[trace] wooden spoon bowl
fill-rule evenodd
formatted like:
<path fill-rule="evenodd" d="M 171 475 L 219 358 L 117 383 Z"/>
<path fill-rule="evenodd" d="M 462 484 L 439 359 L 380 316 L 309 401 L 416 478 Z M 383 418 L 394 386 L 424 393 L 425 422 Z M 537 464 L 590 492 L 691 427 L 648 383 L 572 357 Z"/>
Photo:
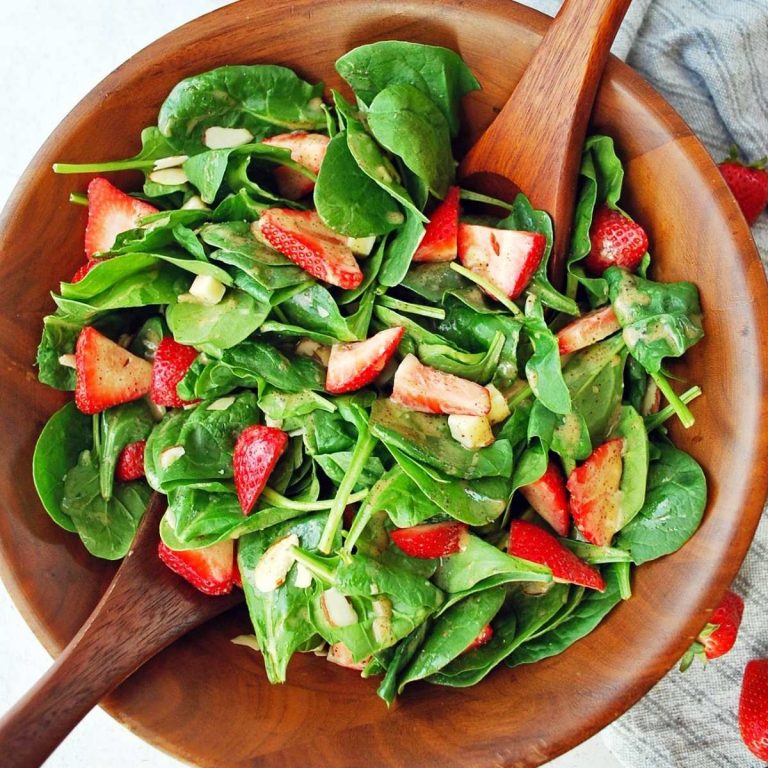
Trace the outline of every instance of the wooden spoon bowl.
<path fill-rule="evenodd" d="M 744 221 L 709 156 L 673 110 L 629 67 L 612 60 L 597 99 L 592 129 L 612 134 L 628 169 L 623 204 L 650 232 L 656 278 L 694 280 L 701 290 L 707 336 L 675 373 L 701 385 L 706 395 L 695 403 L 696 426 L 688 431 L 673 429 L 675 440 L 706 467 L 711 499 L 702 529 L 679 553 L 642 567 L 635 578 L 633 599 L 619 607 L 594 633 L 561 656 L 527 667 L 499 670 L 480 685 L 466 691 L 415 685 L 391 713 L 375 695 L 375 683 L 307 655 L 292 662 L 286 686 L 268 686 L 259 655 L 228 641 L 249 629 L 245 612 L 229 614 L 183 638 L 131 677 L 107 702 L 107 709 L 141 736 L 181 758 L 203 766 L 355 766 L 536 766 L 582 741 L 628 708 L 676 662 L 733 578 L 748 547 L 764 501 L 768 451 L 766 383 L 768 356 L 757 335 L 768 319 L 768 292 L 760 263 Z M 359 43 L 396 38 L 449 46 L 462 54 L 485 87 L 466 102 L 469 144 L 487 127 L 521 75 L 548 21 L 538 13 L 506 1 L 416 0 L 401 2 L 294 0 L 243 0 L 183 27 L 139 53 L 96 88 L 61 125 L 35 158 L 5 211 L 0 229 L 0 428 L 6 437 L 0 469 L 0 572 L 16 602 L 43 643 L 55 655 L 77 631 L 110 581 L 115 566 L 89 557 L 75 536 L 55 528 L 36 500 L 30 472 L 33 444 L 46 419 L 65 398 L 37 383 L 33 366 L 41 316 L 53 308 L 47 291 L 72 274 L 82 259 L 83 209 L 65 203 L 70 191 L 83 191 L 88 178 L 53 176 L 51 162 L 127 157 L 137 151 L 139 130 L 155 120 L 158 106 L 172 86 L 184 76 L 227 63 L 275 62 L 294 67 L 305 76 L 339 88 L 332 64 L 339 55 Z M 124 186 L 135 180 L 123 174 L 117 180 Z"/>

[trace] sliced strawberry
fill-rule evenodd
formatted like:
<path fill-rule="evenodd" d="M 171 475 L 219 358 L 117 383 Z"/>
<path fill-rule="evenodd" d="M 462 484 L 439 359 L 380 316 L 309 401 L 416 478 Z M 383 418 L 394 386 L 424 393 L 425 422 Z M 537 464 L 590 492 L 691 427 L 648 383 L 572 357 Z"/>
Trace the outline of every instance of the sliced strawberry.
<path fill-rule="evenodd" d="M 146 440 L 130 443 L 123 448 L 118 458 L 115 473 L 116 479 L 123 482 L 131 481 L 139 479 L 145 476 L 144 463 L 144 456 Z"/>
<path fill-rule="evenodd" d="M 544 475 L 536 481 L 520 488 L 522 494 L 537 513 L 561 536 L 567 536 L 570 528 L 570 509 L 564 477 L 562 472 L 554 461 L 550 460 Z"/>
<path fill-rule="evenodd" d="M 372 382 L 382 371 L 396 350 L 406 329 L 398 326 L 384 330 L 364 341 L 333 345 L 328 363 L 325 387 L 329 393 L 339 394 L 356 390 Z"/>
<path fill-rule="evenodd" d="M 567 482 L 567 488 L 571 495 L 571 511 L 575 524 L 586 540 L 598 546 L 609 546 L 614 535 L 619 528 L 621 516 L 619 487 L 622 473 L 622 461 L 623 439 L 617 438 L 608 441 L 597 447 L 582 465 L 572 471 Z"/>
<path fill-rule="evenodd" d="M 252 227 L 256 236 L 261 235 L 270 245 L 317 279 L 345 289 L 357 288 L 363 280 L 363 274 L 345 238 L 326 227 L 315 211 L 296 211 L 284 208 L 273 208 L 267 210 Z"/>
<path fill-rule="evenodd" d="M 283 148 L 290 150 L 292 160 L 302 165 L 314 173 L 318 175 L 330 139 L 327 135 L 299 131 L 291 133 L 283 134 L 264 139 L 262 143 Z M 275 179 L 280 195 L 289 200 L 297 200 L 311 193 L 314 188 L 314 182 L 294 169 L 283 166 L 277 166 L 274 171 Z"/>
<path fill-rule="evenodd" d="M 590 312 L 576 319 L 561 329 L 557 334 L 560 354 L 564 355 L 580 350 L 608 337 L 621 329 L 612 307 L 608 306 Z"/>
<path fill-rule="evenodd" d="M 749 661 L 745 669 L 739 703 L 739 726 L 742 739 L 750 751 L 761 760 L 768 761 L 768 659 L 754 659 Z"/>
<path fill-rule="evenodd" d="M 634 272 L 648 249 L 648 238 L 643 228 L 622 213 L 606 206 L 601 206 L 595 210 L 590 231 L 591 250 L 584 260 L 586 270 L 592 275 L 599 276 L 610 266 L 618 266 Z"/>
<path fill-rule="evenodd" d="M 429 559 L 452 555 L 465 549 L 469 533 L 467 524 L 455 522 L 443 522 L 431 524 L 424 524 L 411 527 L 392 530 L 389 535 L 394 544 L 407 555 L 414 558 Z"/>
<path fill-rule="evenodd" d="M 99 260 L 93 259 L 89 259 L 81 265 L 71 278 L 69 282 L 72 283 L 76 283 L 83 279 L 90 271 L 94 267 L 99 263 Z"/>
<path fill-rule="evenodd" d="M 704 662 L 717 658 L 729 652 L 735 643 L 742 618 L 744 609 L 743 599 L 737 594 L 728 590 L 705 627 L 683 657 L 680 666 L 681 671 L 685 671 L 696 657 Z"/>
<path fill-rule="evenodd" d="M 251 425 L 242 430 L 236 442 L 233 457 L 234 480 L 239 501 L 244 514 L 249 515 L 263 490 L 276 464 L 288 444 L 288 434 L 276 428 L 259 425 Z"/>
<path fill-rule="evenodd" d="M 605 590 L 605 582 L 598 570 L 584 562 L 557 540 L 557 538 L 535 524 L 520 520 L 511 522 L 508 550 L 509 554 L 536 563 L 546 565 L 552 571 L 553 581 L 574 584 L 601 591 Z"/>
<path fill-rule="evenodd" d="M 395 372 L 392 396 L 392 401 L 412 410 L 428 413 L 452 414 L 484 416 L 490 412 L 490 395 L 486 388 L 474 382 L 438 370 L 424 365 L 412 354 L 407 354 Z"/>
<path fill-rule="evenodd" d="M 81 332 L 76 343 L 75 356 L 76 379 L 75 400 L 78 409 L 85 414 L 94 414 L 116 405 L 137 399 L 148 393 L 151 385 L 152 367 L 150 363 L 128 351 L 103 335 L 94 328 L 87 325 Z"/>
<path fill-rule="evenodd" d="M 441 204 L 434 211 L 426 228 L 425 234 L 412 260 L 416 262 L 437 262 L 452 261 L 457 257 L 458 239 L 459 193 L 459 187 L 451 187 Z"/>
<path fill-rule="evenodd" d="M 243 588 L 242 577 L 239 567 L 236 552 L 233 558 L 233 585 L 241 589 Z"/>
<path fill-rule="evenodd" d="M 463 265 L 480 276 L 489 280 L 508 296 L 513 299 L 520 295 L 529 282 L 542 259 L 546 246 L 546 237 L 540 233 L 499 229 L 484 226 L 460 223 L 458 229 L 458 256 Z"/>
<path fill-rule="evenodd" d="M 183 378 L 198 355 L 198 351 L 193 347 L 180 344 L 171 337 L 164 337 L 157 346 L 152 369 L 151 400 L 156 404 L 171 407 L 178 407 L 198 401 L 188 401 L 181 398 L 177 392 L 177 385 Z"/>
<path fill-rule="evenodd" d="M 159 211 L 154 206 L 130 196 L 112 185 L 106 178 L 96 177 L 88 185 L 88 219 L 85 236 L 85 253 L 89 259 L 96 253 L 107 251 L 114 245 L 117 235 L 125 231 L 138 227 L 142 218 Z"/>
<path fill-rule="evenodd" d="M 493 629 L 491 625 L 487 623 L 474 640 L 461 652 L 464 654 L 489 643 L 493 636 Z"/>
<path fill-rule="evenodd" d="M 768 205 L 768 158 L 765 157 L 751 165 L 747 165 L 739 160 L 737 147 L 733 146 L 729 158 L 718 166 L 719 169 L 749 224 L 753 224 Z"/>
<path fill-rule="evenodd" d="M 234 541 L 229 539 L 213 545 L 195 550 L 178 551 L 172 550 L 161 541 L 158 547 L 158 555 L 164 564 L 191 584 L 201 592 L 213 596 L 227 594 L 232 592 L 235 566 Z"/>
<path fill-rule="evenodd" d="M 645 391 L 641 402 L 640 413 L 643 417 L 654 414 L 660 410 L 661 404 L 661 392 L 656 383 L 652 378 L 648 377 Z"/>

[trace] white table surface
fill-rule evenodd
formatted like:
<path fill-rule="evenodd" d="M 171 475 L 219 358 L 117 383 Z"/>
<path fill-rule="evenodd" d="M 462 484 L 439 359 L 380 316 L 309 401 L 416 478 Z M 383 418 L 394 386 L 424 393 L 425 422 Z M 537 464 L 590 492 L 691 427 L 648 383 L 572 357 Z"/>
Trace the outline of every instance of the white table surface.
<path fill-rule="evenodd" d="M 0 166 L 0 206 L 4 203 L 33 154 L 58 123 L 92 87 L 128 57 L 163 34 L 189 20 L 227 4 L 229 0 L 133 0 L 124 4 L 105 0 L 40 0 L 0 1 L 0 80 L 4 87 L 4 116 L 0 123 L 0 144 L 3 148 L 3 160 Z M 98 709 L 87 716 L 46 764 L 51 768 L 135 768 L 140 765 L 155 768 L 174 768 L 183 764 L 144 743 Z M 46 669 L 51 660 L 23 620 L 4 589 L 0 589 L 0 714 L 9 708 Z M 549 764 L 549 768 L 620 768 L 619 762 L 610 754 L 598 736 Z"/>

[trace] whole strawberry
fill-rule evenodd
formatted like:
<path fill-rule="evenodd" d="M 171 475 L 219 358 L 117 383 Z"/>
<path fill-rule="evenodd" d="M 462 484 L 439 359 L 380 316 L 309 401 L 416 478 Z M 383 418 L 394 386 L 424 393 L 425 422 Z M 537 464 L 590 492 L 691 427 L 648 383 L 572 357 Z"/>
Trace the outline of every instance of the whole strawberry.
<path fill-rule="evenodd" d="M 648 238 L 644 229 L 621 212 L 604 205 L 595 209 L 589 235 L 591 248 L 584 261 L 587 272 L 594 276 L 600 276 L 608 267 L 617 266 L 633 271 L 638 267 L 648 248 Z"/>
<path fill-rule="evenodd" d="M 741 209 L 748 223 L 752 225 L 766 208 L 768 204 L 768 171 L 765 167 L 768 163 L 767 156 L 750 165 L 746 165 L 739 160 L 737 149 L 732 147 L 729 157 L 718 166 L 725 180 Z"/>
<path fill-rule="evenodd" d="M 763 761 L 768 761 L 768 659 L 750 661 L 745 668 L 739 705 L 739 726 L 742 739 L 751 752 Z"/>
<path fill-rule="evenodd" d="M 712 615 L 709 622 L 685 654 L 680 664 L 680 671 L 686 671 L 696 657 L 703 662 L 720 657 L 730 651 L 736 640 L 744 609 L 744 603 L 740 596 L 730 590 L 727 591 L 718 607 Z"/>

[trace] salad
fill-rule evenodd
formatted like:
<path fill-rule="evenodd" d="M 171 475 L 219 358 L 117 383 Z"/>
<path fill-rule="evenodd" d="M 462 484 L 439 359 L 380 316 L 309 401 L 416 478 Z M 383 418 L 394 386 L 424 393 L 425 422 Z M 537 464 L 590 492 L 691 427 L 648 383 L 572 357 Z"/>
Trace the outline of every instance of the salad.
<path fill-rule="evenodd" d="M 33 472 L 41 502 L 56 524 L 78 535 L 90 554 L 114 560 L 126 555 L 152 492 L 168 497 L 157 554 L 172 570 L 212 597 L 243 588 L 254 632 L 240 641 L 260 651 L 271 683 L 283 682 L 293 653 L 310 651 L 380 679 L 379 694 L 389 705 L 412 681 L 469 687 L 500 665 L 525 665 L 561 652 L 596 627 L 631 590 L 631 568 L 675 551 L 695 533 L 706 505 L 706 478 L 695 460 L 669 442 L 664 424 L 673 416 L 689 427 L 698 386 L 677 395 L 662 364 L 681 355 L 704 335 L 696 286 L 652 281 L 647 233 L 620 209 L 623 169 L 610 136 L 591 136 L 585 144 L 566 286 L 559 292 L 546 276 L 553 233 L 550 219 L 522 194 L 509 204 L 457 187 L 452 143 L 460 130 L 460 98 L 480 85 L 457 53 L 441 48 L 391 40 L 353 49 L 335 63 L 352 92 L 323 99 L 323 88 L 278 65 L 226 66 L 185 79 L 172 89 L 135 157 L 125 160 L 53 167 L 60 173 L 86 174 L 87 195 L 73 194 L 71 202 L 88 206 L 84 264 L 53 296 L 57 310 L 45 319 L 37 359 L 40 381 L 75 395 L 44 427 L 35 450 Z M 121 192 L 117 171 L 143 172 L 141 192 Z M 488 216 L 488 202 L 507 214 Z"/>

